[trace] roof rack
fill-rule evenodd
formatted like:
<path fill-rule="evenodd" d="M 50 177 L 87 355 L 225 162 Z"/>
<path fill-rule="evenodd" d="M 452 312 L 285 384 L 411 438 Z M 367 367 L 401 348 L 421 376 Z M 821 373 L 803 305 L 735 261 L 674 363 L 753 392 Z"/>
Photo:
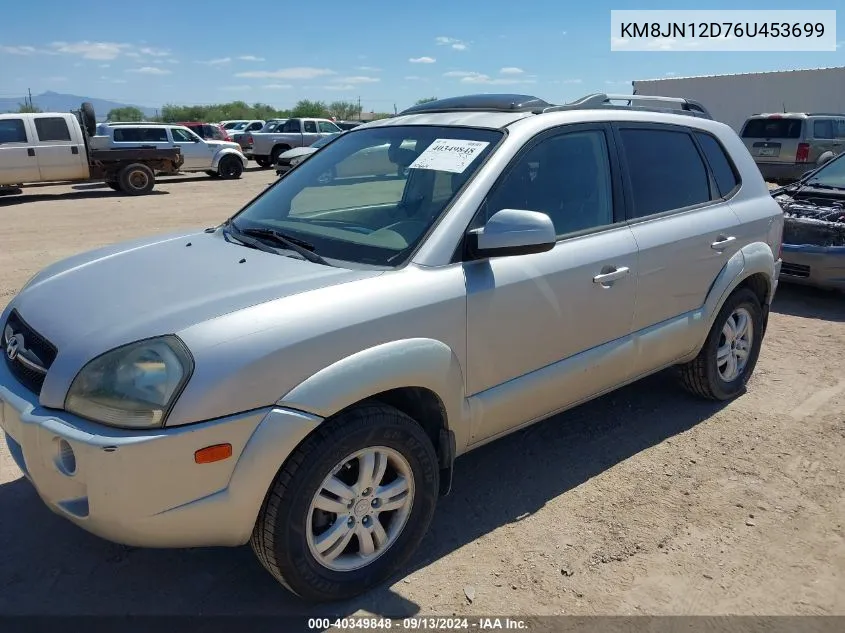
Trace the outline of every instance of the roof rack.
<path fill-rule="evenodd" d="M 481 112 L 531 112 L 535 113 L 552 106 L 552 104 L 535 96 L 516 94 L 474 94 L 469 95 L 446 98 L 419 104 L 403 110 L 400 114 L 470 111 Z"/>
<path fill-rule="evenodd" d="M 817 112 L 816 112 L 810 112 L 812 113 L 807 113 L 807 116 L 826 116 L 841 117 L 845 117 L 844 113 Z"/>
<path fill-rule="evenodd" d="M 566 104 L 546 107 L 540 111 L 544 113 L 559 111 L 608 108 L 640 111 L 663 112 L 689 115 L 712 120 L 710 113 L 702 104 L 688 99 L 672 97 L 595 93 Z M 664 107 L 645 105 L 636 105 L 639 102 L 652 102 L 656 104 L 668 104 Z M 618 105 L 614 103 L 620 101 L 627 103 L 624 105 Z"/>

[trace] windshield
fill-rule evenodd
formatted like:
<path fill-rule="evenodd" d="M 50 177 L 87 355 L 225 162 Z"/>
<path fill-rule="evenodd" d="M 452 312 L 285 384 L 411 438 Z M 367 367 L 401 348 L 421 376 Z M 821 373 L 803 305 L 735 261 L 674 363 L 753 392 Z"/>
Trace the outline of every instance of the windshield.
<path fill-rule="evenodd" d="M 224 127 L 225 129 L 230 130 L 232 129 L 240 123 L 236 122 L 229 122 L 224 125 Z"/>
<path fill-rule="evenodd" d="M 776 119 L 752 119 L 747 122 L 741 134 L 742 138 L 784 138 L 795 139 L 800 138 L 803 119 L 774 118 Z"/>
<path fill-rule="evenodd" d="M 462 186 L 475 172 L 503 136 L 501 131 L 471 128 L 424 126 L 388 126 L 347 132 L 284 176 L 234 218 L 236 229 L 270 228 L 313 245 L 314 252 L 325 258 L 376 266 L 398 266 L 410 255 Z"/>
<path fill-rule="evenodd" d="M 320 148 L 324 146 L 336 138 L 340 133 L 334 133 L 328 135 L 313 143 L 310 147 L 315 148 Z"/>
<path fill-rule="evenodd" d="M 234 131 L 235 131 L 243 129 L 247 126 L 247 122 L 241 122 L 236 124 L 231 128 L 230 129 Z"/>
<path fill-rule="evenodd" d="M 845 153 L 835 159 L 829 162 L 804 183 L 809 186 L 818 185 L 845 189 L 845 160 L 843 160 Z"/>

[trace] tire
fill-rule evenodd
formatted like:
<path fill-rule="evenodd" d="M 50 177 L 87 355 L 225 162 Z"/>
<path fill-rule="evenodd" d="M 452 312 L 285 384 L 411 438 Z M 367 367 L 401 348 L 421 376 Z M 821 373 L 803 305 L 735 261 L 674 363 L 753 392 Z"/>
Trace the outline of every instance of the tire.
<path fill-rule="evenodd" d="M 109 180 L 104 182 L 107 186 L 115 191 L 122 191 L 120 183 L 117 181 L 111 180 Z"/>
<path fill-rule="evenodd" d="M 118 176 L 118 181 L 122 191 L 130 195 L 142 195 L 147 194 L 153 189 L 155 182 L 154 172 L 147 166 L 143 164 L 137 163 L 126 166 L 121 170 Z"/>
<path fill-rule="evenodd" d="M 256 157 L 255 160 L 259 167 L 264 168 L 269 168 L 271 164 L 270 159 L 265 157 Z"/>
<path fill-rule="evenodd" d="M 209 170 L 205 172 L 205 173 L 212 178 L 217 178 L 219 177 L 219 173 L 215 171 Z"/>
<path fill-rule="evenodd" d="M 308 601 L 323 602 L 347 599 L 361 594 L 382 582 L 405 564 L 426 534 L 435 509 L 439 486 L 439 465 L 432 443 L 418 424 L 399 410 L 379 403 L 366 403 L 346 411 L 324 423 L 290 455 L 271 486 L 259 513 L 251 539 L 251 546 L 262 565 L 288 590 Z M 357 453 L 376 447 L 383 458 L 375 463 L 388 463 L 380 481 L 391 484 L 391 477 L 403 472 L 411 483 L 411 498 L 399 509 L 376 512 L 372 491 L 377 487 L 358 477 L 360 461 L 352 458 Z M 381 527 L 382 539 L 389 533 L 387 544 L 380 553 L 376 550 L 371 561 L 363 564 L 349 551 L 360 548 L 358 533 L 368 533 L 375 523 Z M 330 513 L 312 506 L 329 477 L 348 485 L 339 487 L 351 494 L 349 503 L 341 503 L 324 495 L 319 496 L 325 504 L 333 502 L 338 512 Z M 317 551 L 317 538 L 333 531 L 335 525 L 346 538 L 334 542 L 345 547 L 330 560 Z M 334 468 L 344 466 L 333 476 Z"/>
<path fill-rule="evenodd" d="M 96 120 L 95 111 L 92 104 L 89 102 L 83 102 L 80 109 L 81 115 L 81 121 L 89 137 L 90 136 L 95 136 L 96 132 Z"/>
<path fill-rule="evenodd" d="M 234 179 L 238 179 L 243 175 L 244 168 L 242 161 L 235 155 L 222 156 L 219 163 L 217 172 L 220 178 L 228 180 Z"/>
<path fill-rule="evenodd" d="M 763 339 L 763 309 L 757 296 L 747 288 L 742 288 L 730 295 L 720 310 L 702 349 L 694 360 L 678 368 L 682 385 L 690 392 L 703 398 L 722 401 L 730 400 L 743 393 L 756 365 Z M 730 318 L 736 318 L 737 314 L 749 318 L 751 339 L 742 341 L 747 354 L 744 365 L 737 367 L 737 373 L 733 374 L 727 371 L 728 367 L 721 371 L 717 356 L 719 348 L 726 345 L 723 334 Z"/>
<path fill-rule="evenodd" d="M 277 162 L 280 155 L 285 152 L 289 150 L 290 148 L 286 146 L 277 146 L 272 149 L 269 160 L 271 165 L 275 166 Z"/>

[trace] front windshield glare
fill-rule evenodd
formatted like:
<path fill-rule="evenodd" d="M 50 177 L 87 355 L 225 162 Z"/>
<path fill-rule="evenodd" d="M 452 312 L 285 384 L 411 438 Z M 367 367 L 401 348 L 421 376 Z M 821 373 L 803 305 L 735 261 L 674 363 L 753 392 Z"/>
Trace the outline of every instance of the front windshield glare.
<path fill-rule="evenodd" d="M 376 266 L 398 266 L 407 258 L 464 184 L 476 171 L 502 137 L 500 131 L 472 128 L 421 126 L 394 126 L 350 131 L 338 137 L 285 176 L 233 219 L 237 229 L 270 228 L 313 245 L 314 252 L 325 258 Z"/>
<path fill-rule="evenodd" d="M 845 189 L 845 161 L 842 156 L 833 160 L 808 179 L 806 184 L 810 186 L 815 185 L 825 185 L 831 187 L 841 188 Z"/>

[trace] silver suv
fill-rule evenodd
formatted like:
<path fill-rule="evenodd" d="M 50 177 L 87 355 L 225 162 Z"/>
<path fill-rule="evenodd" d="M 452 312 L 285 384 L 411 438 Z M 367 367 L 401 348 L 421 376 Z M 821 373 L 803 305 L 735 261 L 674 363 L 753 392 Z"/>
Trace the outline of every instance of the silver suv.
<path fill-rule="evenodd" d="M 754 158 L 766 181 L 777 183 L 792 182 L 798 180 L 806 173 L 824 164 L 845 150 L 845 114 L 803 113 L 754 114 L 744 124 L 740 134 L 747 148 Z"/>
<path fill-rule="evenodd" d="M 758 358 L 779 273 L 783 216 L 738 135 L 681 100 L 647 106 L 617 106 L 614 98 L 599 94 L 561 107 L 521 95 L 478 95 L 428 103 L 347 132 L 298 165 L 220 226 L 110 246 L 54 264 L 32 278 L 1 314 L 5 362 L 0 362 L 0 418 L 12 456 L 52 510 L 101 537 L 140 547 L 238 546 L 249 542 L 265 568 L 288 589 L 308 600 L 348 599 L 385 579 L 410 558 L 428 529 L 438 497 L 450 489 L 455 458 L 490 441 L 673 365 L 687 389 L 702 397 L 726 401 L 742 393 Z"/>

